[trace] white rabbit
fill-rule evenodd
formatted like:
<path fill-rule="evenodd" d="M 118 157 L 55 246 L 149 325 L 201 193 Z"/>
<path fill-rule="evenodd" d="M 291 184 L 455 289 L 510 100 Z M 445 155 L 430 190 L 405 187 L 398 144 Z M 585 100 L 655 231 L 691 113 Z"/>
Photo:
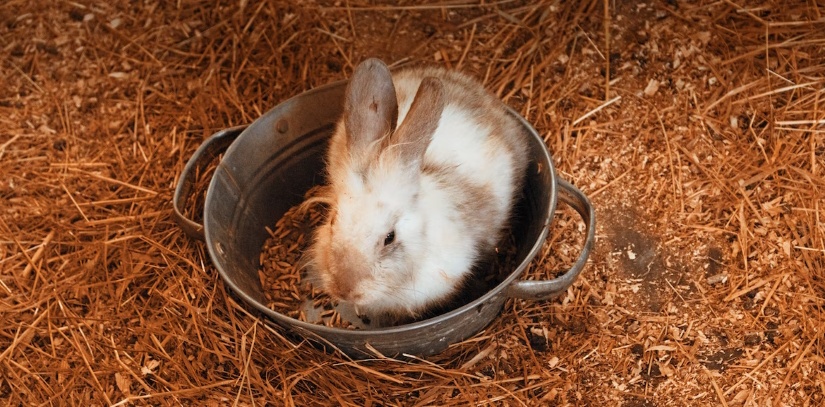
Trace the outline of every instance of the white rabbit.
<path fill-rule="evenodd" d="M 329 213 L 325 222 L 317 230 L 309 253 L 310 267 L 322 289 L 335 298 L 349 302 L 365 316 L 384 314 L 414 316 L 451 300 L 466 284 L 476 263 L 494 250 L 508 224 L 515 198 L 521 191 L 527 165 L 527 133 L 502 102 L 471 78 L 455 71 L 434 67 L 401 69 L 392 73 L 381 60 L 368 59 L 357 66 L 346 90 L 344 113 L 331 139 L 327 159 Z"/>

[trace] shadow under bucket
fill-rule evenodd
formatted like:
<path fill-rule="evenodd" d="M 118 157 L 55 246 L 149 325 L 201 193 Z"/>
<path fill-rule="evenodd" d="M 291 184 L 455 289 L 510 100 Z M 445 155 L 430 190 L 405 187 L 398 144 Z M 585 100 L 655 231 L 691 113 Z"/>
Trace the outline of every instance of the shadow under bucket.
<path fill-rule="evenodd" d="M 468 338 L 487 326 L 501 311 L 504 301 L 510 297 L 538 300 L 550 298 L 562 293 L 573 283 L 584 266 L 594 241 L 595 229 L 594 211 L 587 197 L 569 183 L 556 177 L 551 158 L 545 144 L 528 122 L 511 110 L 530 135 L 528 174 L 512 228 L 516 246 L 515 267 L 498 285 L 474 300 L 456 309 L 434 317 L 408 324 L 378 329 L 350 330 L 303 322 L 269 309 L 258 275 L 260 254 L 264 243 L 269 236 L 266 227 L 272 227 L 288 209 L 302 201 L 305 193 L 313 186 L 324 183 L 324 156 L 329 139 L 342 112 L 346 82 L 342 81 L 311 90 L 281 103 L 248 126 L 222 130 L 205 141 L 190 159 L 179 179 L 173 201 L 176 218 L 184 231 L 191 236 L 205 241 L 211 259 L 224 281 L 245 303 L 265 315 L 267 319 L 291 332 L 336 348 L 353 358 L 405 355 L 426 356 L 440 352 L 450 345 Z M 518 279 L 545 242 L 558 198 L 570 205 L 582 216 L 586 226 L 586 236 L 581 253 L 571 268 L 559 277 L 543 281 L 524 281 Z M 225 149 L 225 154 L 215 170 L 207 191 L 204 206 L 204 224 L 200 225 L 183 215 L 182 205 L 193 192 L 194 174 Z"/>

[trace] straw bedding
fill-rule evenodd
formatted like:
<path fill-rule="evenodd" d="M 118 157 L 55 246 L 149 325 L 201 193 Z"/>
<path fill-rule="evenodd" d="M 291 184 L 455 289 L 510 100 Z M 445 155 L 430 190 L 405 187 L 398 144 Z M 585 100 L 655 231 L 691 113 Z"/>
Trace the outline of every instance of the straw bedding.
<path fill-rule="evenodd" d="M 4 405 L 518 405 L 726 406 L 815 405 L 825 404 L 825 229 L 822 212 L 825 206 L 825 7 L 815 2 L 685 1 L 622 2 L 498 1 L 375 2 L 357 1 L 85 1 L 6 0 L 0 4 L 0 275 L 0 402 Z M 499 318 L 476 336 L 426 360 L 349 361 L 267 326 L 226 292 L 202 245 L 186 237 L 171 219 L 171 191 L 186 161 L 203 139 L 216 130 L 249 122 L 285 98 L 348 75 L 356 63 L 370 55 L 392 63 L 431 62 L 471 72 L 530 121 L 545 138 L 561 176 L 582 188 L 595 204 L 598 223 L 596 249 L 579 281 L 558 299 L 542 302 L 508 301 Z M 582 224 L 569 209 L 556 218 L 547 245 L 531 266 L 530 274 L 547 277 L 568 266 L 579 252 Z"/>

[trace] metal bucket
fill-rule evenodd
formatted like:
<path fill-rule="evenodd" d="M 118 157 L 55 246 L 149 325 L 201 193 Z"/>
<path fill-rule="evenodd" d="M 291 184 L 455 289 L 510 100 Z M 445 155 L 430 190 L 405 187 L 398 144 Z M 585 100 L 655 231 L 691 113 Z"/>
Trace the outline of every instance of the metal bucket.
<path fill-rule="evenodd" d="M 527 178 L 513 229 L 517 250 L 517 267 L 495 287 L 466 305 L 429 319 L 393 327 L 363 330 L 348 330 L 299 321 L 268 308 L 258 275 L 260 253 L 268 234 L 265 227 L 271 226 L 291 207 L 301 202 L 305 192 L 315 185 L 323 183 L 324 154 L 335 124 L 341 115 L 346 82 L 342 81 L 311 90 L 288 100 L 273 108 L 247 127 L 237 127 L 219 131 L 204 142 L 190 159 L 179 179 L 173 202 L 176 219 L 186 234 L 206 242 L 210 257 L 224 281 L 245 303 L 288 331 L 336 348 L 353 358 L 376 357 L 376 352 L 386 356 L 412 355 L 425 356 L 434 354 L 479 332 L 499 314 L 507 297 L 537 300 L 551 298 L 564 292 L 575 280 L 584 266 L 594 241 L 595 229 L 594 211 L 587 197 L 571 184 L 557 177 L 546 145 L 529 123 L 511 109 L 530 135 L 530 161 Z M 558 199 L 573 207 L 586 223 L 586 235 L 582 251 L 570 269 L 557 278 L 541 281 L 526 281 L 518 279 L 545 242 Z M 215 170 L 206 194 L 203 226 L 187 218 L 181 208 L 187 197 L 192 194 L 195 171 L 204 167 L 225 148 L 225 154 Z"/>

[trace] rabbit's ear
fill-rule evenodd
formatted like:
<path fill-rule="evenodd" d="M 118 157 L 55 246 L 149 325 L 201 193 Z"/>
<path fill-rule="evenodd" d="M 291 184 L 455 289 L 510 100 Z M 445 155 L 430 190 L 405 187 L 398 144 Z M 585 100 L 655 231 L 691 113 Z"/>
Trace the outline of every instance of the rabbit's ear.
<path fill-rule="evenodd" d="M 420 164 L 438 126 L 444 107 L 444 88 L 440 79 L 432 77 L 426 77 L 421 82 L 405 118 L 393 136 L 392 147 L 403 161 Z"/>
<path fill-rule="evenodd" d="M 364 61 L 357 66 L 351 78 L 347 88 L 344 110 L 344 120 L 346 129 L 347 145 L 351 153 L 364 153 L 370 145 L 391 133 L 394 129 L 397 119 L 398 105 L 391 74 L 387 66 L 381 61 L 373 57 Z"/>

